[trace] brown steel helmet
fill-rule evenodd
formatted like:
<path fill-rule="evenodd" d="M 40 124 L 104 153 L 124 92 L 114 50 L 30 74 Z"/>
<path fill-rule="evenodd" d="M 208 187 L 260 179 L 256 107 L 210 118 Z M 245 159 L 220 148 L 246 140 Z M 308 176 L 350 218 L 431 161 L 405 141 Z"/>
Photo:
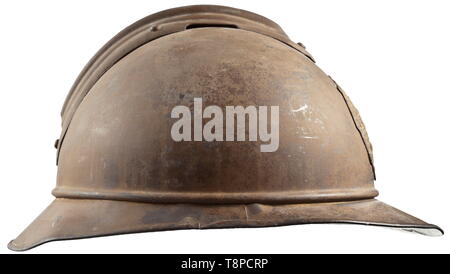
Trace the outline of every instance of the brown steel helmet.
<path fill-rule="evenodd" d="M 441 229 L 376 200 L 378 193 L 373 184 L 375 178 L 371 145 L 359 114 L 342 89 L 314 63 L 313 59 L 301 44 L 293 43 L 277 24 L 263 17 L 246 11 L 220 6 L 188 6 L 163 11 L 144 18 L 119 33 L 96 54 L 83 70 L 70 91 L 62 110 L 62 134 L 56 145 L 58 150 L 58 168 L 57 185 L 53 192 L 56 199 L 26 230 L 8 245 L 11 250 L 25 250 L 49 241 L 138 232 L 177 229 L 274 226 L 313 223 L 351 223 L 393 227 L 428 235 L 443 235 Z"/>

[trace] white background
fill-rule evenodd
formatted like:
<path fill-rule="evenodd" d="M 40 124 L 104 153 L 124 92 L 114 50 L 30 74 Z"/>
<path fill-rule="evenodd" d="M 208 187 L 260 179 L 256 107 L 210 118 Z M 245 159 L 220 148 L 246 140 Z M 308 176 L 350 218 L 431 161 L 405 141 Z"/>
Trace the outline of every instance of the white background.
<path fill-rule="evenodd" d="M 448 1 L 248 1 L 147 1 L 2 1 L 0 5 L 0 128 L 0 183 L 0 252 L 11 252 L 6 249 L 7 243 L 21 232 L 53 199 L 50 193 L 55 184 L 56 174 L 54 141 L 60 134 L 60 109 L 71 85 L 82 68 L 98 49 L 118 32 L 130 24 L 147 15 L 165 9 L 184 5 L 206 3 L 227 5 L 259 13 L 277 22 L 295 42 L 301 41 L 314 56 L 319 66 L 342 86 L 359 110 L 366 125 L 373 145 L 377 175 L 376 187 L 380 192 L 380 199 L 424 220 L 439 225 L 450 234 L 450 186 L 449 182 L 450 136 L 449 126 L 450 32 L 450 5 Z M 100 252 L 151 253 L 279 253 L 416 252 L 450 252 L 450 239 L 448 235 L 441 237 L 429 237 L 380 228 L 351 225 L 305 225 L 287 227 L 252 229 L 195 230 L 148 233 L 49 243 L 27 252 L 32 253 L 96 253 Z"/>

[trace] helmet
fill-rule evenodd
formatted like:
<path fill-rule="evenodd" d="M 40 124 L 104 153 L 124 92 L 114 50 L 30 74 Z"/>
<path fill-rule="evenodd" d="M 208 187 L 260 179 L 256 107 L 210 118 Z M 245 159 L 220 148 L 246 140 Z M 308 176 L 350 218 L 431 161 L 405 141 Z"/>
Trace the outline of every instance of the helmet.
<path fill-rule="evenodd" d="M 314 60 L 301 44 L 293 43 L 277 24 L 261 16 L 234 8 L 202 5 L 176 8 L 153 14 L 131 25 L 110 40 L 88 63 L 75 82 L 62 108 L 62 132 L 57 144 L 58 183 L 52 193 L 56 198 L 32 224 L 7 246 L 13 250 L 25 250 L 49 241 L 138 232 L 177 229 L 274 226 L 313 223 L 351 223 L 393 227 L 428 235 L 442 235 L 442 230 L 375 199 L 378 193 L 373 184 L 375 177 L 372 150 L 365 127 L 356 109 L 341 88 L 315 64 Z"/>

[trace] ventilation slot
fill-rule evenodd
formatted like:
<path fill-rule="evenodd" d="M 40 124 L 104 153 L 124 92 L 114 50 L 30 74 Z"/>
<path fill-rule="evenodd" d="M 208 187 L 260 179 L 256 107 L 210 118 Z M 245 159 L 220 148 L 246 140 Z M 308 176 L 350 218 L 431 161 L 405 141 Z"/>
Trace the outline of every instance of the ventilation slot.
<path fill-rule="evenodd" d="M 231 24 L 211 24 L 203 23 L 205 24 L 198 23 L 196 24 L 191 24 L 187 26 L 186 27 L 185 29 L 205 28 L 211 27 L 222 28 L 230 28 L 237 29 L 239 28 L 235 25 Z"/>

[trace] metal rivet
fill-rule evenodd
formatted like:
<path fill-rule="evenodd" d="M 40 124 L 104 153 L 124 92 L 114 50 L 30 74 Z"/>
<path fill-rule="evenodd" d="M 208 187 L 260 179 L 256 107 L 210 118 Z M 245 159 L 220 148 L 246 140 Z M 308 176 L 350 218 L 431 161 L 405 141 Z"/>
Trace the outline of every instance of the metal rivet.
<path fill-rule="evenodd" d="M 154 25 L 150 26 L 150 31 L 153 32 L 154 32 L 159 30 L 159 26 L 157 25 Z"/>

